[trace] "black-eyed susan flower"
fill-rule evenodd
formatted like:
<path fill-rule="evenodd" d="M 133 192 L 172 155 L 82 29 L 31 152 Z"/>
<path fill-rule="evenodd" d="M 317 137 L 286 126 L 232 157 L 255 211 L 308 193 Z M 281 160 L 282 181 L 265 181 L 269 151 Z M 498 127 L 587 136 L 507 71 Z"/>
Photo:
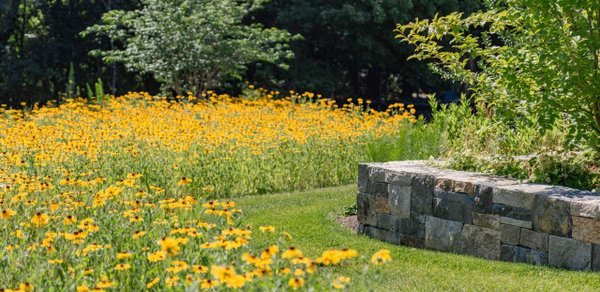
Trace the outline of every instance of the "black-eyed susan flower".
<path fill-rule="evenodd" d="M 5 209 L 1 211 L 0 217 L 3 219 L 8 219 L 15 215 L 16 213 L 16 212 L 10 209 Z"/>
<path fill-rule="evenodd" d="M 34 290 L 34 286 L 28 282 L 24 282 L 19 285 L 19 289 L 23 291 L 32 291 Z"/>
<path fill-rule="evenodd" d="M 185 185 L 193 181 L 191 179 L 186 177 L 182 177 L 178 182 L 177 184 L 180 185 Z"/>
<path fill-rule="evenodd" d="M 272 226 L 266 225 L 268 226 L 260 226 L 259 229 L 260 231 L 267 232 L 274 232 L 275 230 L 276 229 Z"/>
<path fill-rule="evenodd" d="M 132 237 L 134 239 L 136 239 L 146 234 L 148 232 L 144 231 L 135 231 L 135 232 Z"/>
<path fill-rule="evenodd" d="M 66 225 L 68 225 L 76 223 L 77 221 L 76 217 L 71 215 L 67 215 L 63 220 L 63 224 Z"/>
<path fill-rule="evenodd" d="M 301 278 L 293 278 L 289 280 L 288 285 L 295 290 L 303 286 L 305 281 Z"/>
<path fill-rule="evenodd" d="M 133 255 L 131 253 L 125 252 L 121 252 L 117 254 L 117 259 L 124 259 L 131 258 Z"/>
<path fill-rule="evenodd" d="M 374 254 L 373 255 L 371 259 L 371 262 L 378 265 L 386 262 L 391 260 L 390 251 L 386 249 L 383 249 L 378 251 Z"/>
<path fill-rule="evenodd" d="M 149 282 L 148 282 L 146 286 L 147 288 L 148 289 L 149 289 L 155 285 L 160 281 L 160 277 L 157 277 L 155 278 Z"/>
<path fill-rule="evenodd" d="M 118 270 L 128 270 L 132 267 L 130 265 L 125 263 L 126 264 L 119 264 L 115 266 L 115 269 Z"/>
<path fill-rule="evenodd" d="M 301 257 L 303 256 L 302 251 L 292 246 L 282 253 L 282 258 L 290 258 Z"/>
<path fill-rule="evenodd" d="M 207 279 L 203 279 L 201 285 L 200 289 L 210 289 L 219 285 L 219 281 L 215 280 Z"/>
<path fill-rule="evenodd" d="M 46 214 L 38 212 L 31 218 L 31 222 L 34 226 L 39 227 L 40 227 L 48 223 L 49 219 L 49 216 Z"/>

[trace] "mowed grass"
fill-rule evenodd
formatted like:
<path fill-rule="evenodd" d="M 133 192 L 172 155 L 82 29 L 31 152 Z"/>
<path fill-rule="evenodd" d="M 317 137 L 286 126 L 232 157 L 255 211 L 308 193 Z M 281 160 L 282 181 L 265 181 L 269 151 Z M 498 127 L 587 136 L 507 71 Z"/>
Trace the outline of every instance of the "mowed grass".
<path fill-rule="evenodd" d="M 571 271 L 556 268 L 486 260 L 469 256 L 438 252 L 393 245 L 361 235 L 357 235 L 336 222 L 342 208 L 355 200 L 356 189 L 353 185 L 301 192 L 247 197 L 236 200 L 244 212 L 243 222 L 253 225 L 261 225 L 270 224 L 278 230 L 289 232 L 293 237 L 291 242 L 309 257 L 316 257 L 322 252 L 323 247 L 355 249 L 358 253 L 358 259 L 333 268 L 332 273 L 351 277 L 351 283 L 348 288 L 352 291 L 432 291 L 436 290 L 499 291 L 519 291 L 530 290 L 553 291 L 600 291 L 600 273 Z M 371 255 L 381 249 L 390 249 L 393 261 L 379 266 L 369 264 Z"/>

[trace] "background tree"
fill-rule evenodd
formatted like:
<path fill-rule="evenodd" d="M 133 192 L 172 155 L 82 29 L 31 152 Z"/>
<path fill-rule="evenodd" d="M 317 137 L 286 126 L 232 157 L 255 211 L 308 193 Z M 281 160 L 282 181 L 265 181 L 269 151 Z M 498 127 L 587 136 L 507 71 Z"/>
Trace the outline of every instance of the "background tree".
<path fill-rule="evenodd" d="M 59 98 L 65 92 L 70 65 L 73 64 L 75 83 L 81 87 L 88 83 L 92 84 L 99 78 L 112 81 L 111 75 L 114 71 L 118 76 L 114 85 L 119 89 L 130 90 L 152 90 L 154 82 L 149 78 L 125 72 L 123 66 L 107 67 L 97 58 L 89 56 L 86 52 L 99 47 L 111 47 L 108 39 L 84 39 L 78 34 L 87 27 L 96 23 L 109 7 L 101 3 L 109 3 L 105 1 L 83 0 L 47 1 L 29 0 L 11 0 L 9 1 L 0 1 L 0 101 L 4 103 L 17 104 L 22 101 L 33 102 Z M 110 9 L 133 9 L 137 7 L 137 1 L 111 0 Z"/>
<path fill-rule="evenodd" d="M 480 9 L 480 0 L 429 0 L 425 1 L 387 0 L 348 1 L 340 0 L 274 0 L 265 4 L 263 9 L 252 14 L 248 22 L 259 21 L 267 26 L 285 29 L 295 34 L 300 34 L 305 38 L 291 43 L 295 57 L 290 63 L 290 70 L 286 71 L 277 70 L 263 64 L 258 64 L 249 71 L 248 79 L 259 84 L 269 87 L 279 86 L 283 88 L 314 91 L 326 94 L 329 98 L 365 97 L 374 99 L 408 97 L 415 92 L 434 92 L 450 88 L 449 82 L 443 83 L 441 79 L 427 70 L 426 64 L 412 60 L 406 61 L 413 49 L 409 46 L 396 42 L 393 31 L 397 23 L 407 22 L 417 17 L 432 17 L 436 12 L 449 13 L 456 10 L 468 13 Z"/>
<path fill-rule="evenodd" d="M 239 2 L 224 0 L 144 0 L 142 8 L 131 11 L 113 10 L 103 16 L 103 24 L 94 25 L 85 31 L 83 35 L 93 32 L 108 34 L 111 40 L 124 43 L 123 49 L 103 50 L 96 50 L 92 53 L 103 57 L 106 62 L 122 62 L 128 70 L 151 74 L 162 83 L 165 90 L 173 90 L 176 94 L 183 95 L 188 90 L 198 95 L 205 91 L 219 86 L 221 81 L 230 76 L 241 76 L 246 68 L 246 64 L 253 61 L 261 61 L 274 63 L 284 58 L 291 58 L 292 52 L 287 49 L 287 43 L 291 37 L 287 31 L 274 28 L 265 29 L 259 24 L 245 25 L 241 23 L 244 15 L 258 7 L 260 1 Z"/>

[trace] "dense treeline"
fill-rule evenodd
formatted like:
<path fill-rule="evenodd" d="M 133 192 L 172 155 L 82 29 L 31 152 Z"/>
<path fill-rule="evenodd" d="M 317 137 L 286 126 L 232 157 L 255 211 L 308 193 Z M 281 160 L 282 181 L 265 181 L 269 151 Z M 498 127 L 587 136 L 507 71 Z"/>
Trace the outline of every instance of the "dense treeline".
<path fill-rule="evenodd" d="M 405 23 L 417 17 L 422 18 L 431 17 L 436 13 L 447 13 L 458 10 L 468 12 L 480 9 L 480 0 L 435 0 L 421 1 L 399 0 L 330 1 L 318 0 L 275 0 L 264 4 L 262 8 L 253 10 L 245 16 L 244 23 L 250 25 L 256 23 L 289 31 L 292 35 L 301 35 L 303 39 L 292 39 L 290 45 L 295 57 L 285 62 L 290 65 L 286 71 L 276 64 L 257 62 L 249 64 L 245 75 L 230 78 L 215 88 L 235 93 L 244 79 L 261 86 L 283 90 L 305 90 L 319 92 L 333 98 L 366 97 L 378 100 L 409 96 L 415 92 L 439 92 L 450 89 L 450 85 L 431 73 L 423 63 L 405 60 L 412 52 L 412 48 L 395 40 L 393 30 L 397 23 Z M 101 23 L 103 14 L 112 10 L 130 11 L 142 8 L 144 1 L 102 0 L 65 0 L 61 1 L 3 0 L 0 5 L 0 102 L 14 105 L 24 101 L 29 102 L 60 98 L 69 94 L 87 96 L 86 84 L 93 88 L 98 79 L 102 80 L 105 93 L 121 94 L 128 91 L 141 90 L 158 93 L 161 85 L 152 75 L 128 71 L 122 63 L 106 62 L 98 56 L 91 56 L 89 52 L 96 49 L 105 50 L 122 47 L 123 43 L 102 35 L 83 37 L 80 33 L 88 27 Z M 68 87 L 71 65 L 74 86 Z M 72 87 L 72 93 L 66 92 Z"/>

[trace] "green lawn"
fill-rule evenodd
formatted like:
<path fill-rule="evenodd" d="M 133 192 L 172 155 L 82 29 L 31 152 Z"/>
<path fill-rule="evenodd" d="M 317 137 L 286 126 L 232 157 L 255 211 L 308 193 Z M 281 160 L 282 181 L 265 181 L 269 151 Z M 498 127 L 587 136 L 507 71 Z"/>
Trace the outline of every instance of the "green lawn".
<path fill-rule="evenodd" d="M 342 208 L 355 200 L 356 186 L 343 186 L 302 192 L 246 197 L 237 199 L 238 204 L 244 211 L 244 224 L 259 225 L 272 225 L 279 231 L 288 231 L 293 237 L 294 245 L 304 251 L 305 256 L 315 257 L 328 248 L 351 248 L 358 251 L 359 257 L 348 261 L 330 270 L 336 276 L 342 275 L 351 277 L 350 291 L 389 291 L 408 290 L 429 291 L 433 290 L 506 291 L 538 290 L 549 291 L 600 291 L 600 273 L 570 271 L 554 268 L 486 260 L 468 256 L 437 252 L 393 245 L 361 235 L 356 235 L 348 229 L 337 224 L 336 219 Z M 370 256 L 379 249 L 390 249 L 392 256 L 392 262 L 379 266 L 370 265 Z"/>

